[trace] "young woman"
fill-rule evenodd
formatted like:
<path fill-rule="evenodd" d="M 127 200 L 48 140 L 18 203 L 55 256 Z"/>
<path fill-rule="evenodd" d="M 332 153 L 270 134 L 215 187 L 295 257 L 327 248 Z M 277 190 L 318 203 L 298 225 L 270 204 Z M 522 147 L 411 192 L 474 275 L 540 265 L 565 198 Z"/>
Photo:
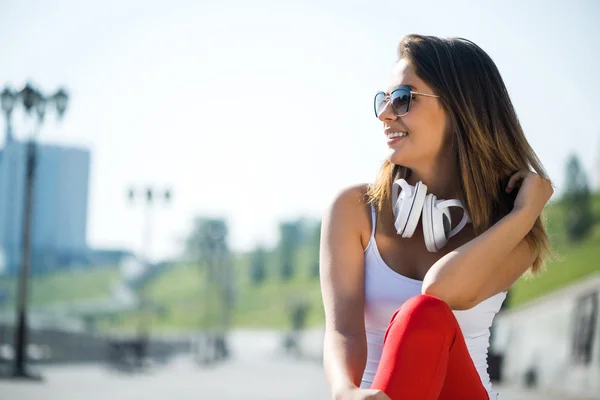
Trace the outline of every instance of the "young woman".
<path fill-rule="evenodd" d="M 487 351 L 489 344 L 489 329 L 511 286 L 526 272 L 538 273 L 549 250 L 549 240 L 539 216 L 554 191 L 541 164 L 526 139 L 500 74 L 492 59 L 479 47 L 467 39 L 408 35 L 398 45 L 398 61 L 392 71 L 387 91 L 375 95 L 375 114 L 382 123 L 381 141 L 387 140 L 389 155 L 374 183 L 358 185 L 341 190 L 323 217 L 321 251 L 321 285 L 326 317 L 324 352 L 325 372 L 335 399 L 451 400 L 496 399 L 487 371 Z"/>

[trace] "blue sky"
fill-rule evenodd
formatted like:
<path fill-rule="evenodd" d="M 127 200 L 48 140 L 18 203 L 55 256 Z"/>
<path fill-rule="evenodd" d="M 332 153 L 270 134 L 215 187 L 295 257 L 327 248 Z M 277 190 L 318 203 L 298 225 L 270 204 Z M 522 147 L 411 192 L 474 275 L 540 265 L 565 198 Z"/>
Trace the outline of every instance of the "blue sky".
<path fill-rule="evenodd" d="M 596 164 L 600 151 L 600 78 L 597 74 L 600 57 L 600 3 L 593 1 L 513 1 L 493 2 L 459 1 L 316 1 L 138 1 L 5 1 L 0 2 L 0 83 L 21 87 L 28 78 L 48 93 L 63 84 L 71 91 L 71 102 L 64 121 L 57 123 L 50 116 L 39 140 L 89 147 L 92 152 L 88 237 L 90 245 L 139 249 L 142 236 L 142 209 L 129 206 L 124 193 L 131 184 L 173 188 L 172 205 L 155 210 L 152 256 L 156 258 L 176 254 L 195 214 L 223 216 L 230 221 L 232 247 L 245 250 L 258 243 L 272 244 L 277 238 L 277 221 L 302 215 L 318 218 L 337 190 L 352 183 L 372 181 L 387 151 L 379 123 L 372 115 L 372 93 L 386 86 L 398 42 L 406 33 L 466 37 L 481 46 L 498 64 L 527 136 L 561 192 L 565 160 L 571 152 L 578 152 L 591 179 L 596 179 Z M 16 136 L 24 138 L 22 116 L 15 114 Z"/>

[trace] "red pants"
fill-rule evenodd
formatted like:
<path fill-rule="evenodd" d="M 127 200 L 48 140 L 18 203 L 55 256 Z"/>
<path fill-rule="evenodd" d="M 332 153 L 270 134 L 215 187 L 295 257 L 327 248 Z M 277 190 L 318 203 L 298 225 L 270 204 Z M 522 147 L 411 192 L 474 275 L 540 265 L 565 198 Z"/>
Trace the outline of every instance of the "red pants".
<path fill-rule="evenodd" d="M 446 303 L 435 297 L 427 295 L 419 295 L 406 301 L 395 313 L 386 332 L 381 360 L 371 387 L 383 391 L 393 400 L 490 400 L 482 383 L 467 349 L 465 341 L 455 316 Z"/>

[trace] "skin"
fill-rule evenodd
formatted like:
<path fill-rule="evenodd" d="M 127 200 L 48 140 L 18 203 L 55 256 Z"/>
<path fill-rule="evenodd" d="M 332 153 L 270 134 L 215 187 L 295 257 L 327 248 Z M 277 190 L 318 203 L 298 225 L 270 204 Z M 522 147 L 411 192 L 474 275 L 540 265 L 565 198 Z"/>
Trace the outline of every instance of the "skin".
<path fill-rule="evenodd" d="M 531 265 L 536 256 L 524 239 L 553 193 L 551 183 L 531 171 L 520 171 L 512 177 L 506 189 L 509 192 L 518 188 L 518 194 L 512 211 L 484 233 L 476 238 L 469 224 L 438 253 L 428 253 L 424 243 L 421 222 L 412 238 L 402 238 L 394 232 L 392 220 L 380 213 L 376 228 L 375 239 L 383 259 L 390 268 L 405 276 L 423 281 L 422 292 L 442 299 L 454 310 L 470 309 L 482 301 L 509 288 Z M 389 399 L 382 391 L 358 389 L 366 362 L 366 338 L 364 322 L 364 249 L 369 242 L 371 230 L 370 209 L 363 199 L 367 185 L 361 184 L 341 190 L 323 216 L 320 254 L 321 272 L 321 286 L 326 317 L 324 356 L 325 371 L 335 399 Z M 413 99 L 409 113 L 401 117 L 395 115 L 388 104 L 380 116 L 384 131 L 406 131 L 410 135 L 389 146 L 388 158 L 392 163 L 403 165 L 413 170 L 407 182 L 413 185 L 420 180 L 439 198 L 455 198 L 458 191 L 457 172 L 451 161 L 453 157 L 446 113 L 438 98 L 417 96 Z M 392 71 L 387 92 L 401 85 L 412 85 L 415 91 L 435 95 L 433 90 L 413 72 L 406 60 L 400 60 Z M 452 210 L 452 221 L 460 221 L 461 210 Z M 387 135 L 380 135 L 380 141 L 387 143 Z"/>

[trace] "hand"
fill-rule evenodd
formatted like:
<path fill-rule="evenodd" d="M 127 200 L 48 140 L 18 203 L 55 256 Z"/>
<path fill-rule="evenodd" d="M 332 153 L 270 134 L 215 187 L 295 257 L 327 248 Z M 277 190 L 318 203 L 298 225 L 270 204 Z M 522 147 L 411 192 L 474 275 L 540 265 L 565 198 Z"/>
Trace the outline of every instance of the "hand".
<path fill-rule="evenodd" d="M 385 393 L 379 390 L 372 389 L 368 389 L 352 388 L 342 393 L 338 396 L 336 396 L 336 400 L 391 400 Z"/>
<path fill-rule="evenodd" d="M 554 191 L 550 181 L 529 170 L 521 170 L 511 176 L 506 188 L 506 192 L 509 193 L 520 184 L 514 204 L 513 210 L 523 210 L 529 213 L 536 218 L 540 215 L 544 207 L 552 195 Z"/>

